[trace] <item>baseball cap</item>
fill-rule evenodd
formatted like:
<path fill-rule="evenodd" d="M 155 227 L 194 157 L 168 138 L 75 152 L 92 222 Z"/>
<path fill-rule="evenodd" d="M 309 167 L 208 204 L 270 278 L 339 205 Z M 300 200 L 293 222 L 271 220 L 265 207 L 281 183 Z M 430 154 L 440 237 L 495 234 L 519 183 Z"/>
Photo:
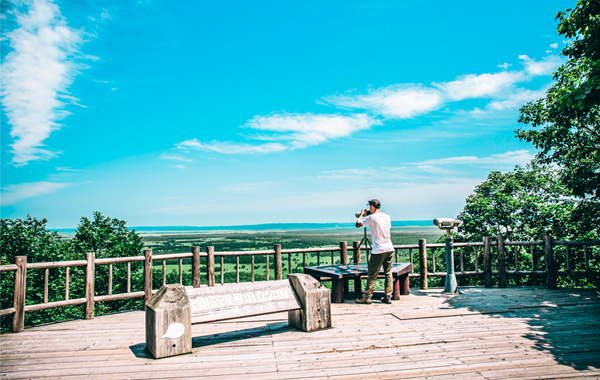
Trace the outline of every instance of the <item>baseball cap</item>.
<path fill-rule="evenodd" d="M 381 207 L 381 204 L 379 200 L 375 199 L 372 199 L 368 201 L 368 205 L 371 205 L 378 209 Z"/>

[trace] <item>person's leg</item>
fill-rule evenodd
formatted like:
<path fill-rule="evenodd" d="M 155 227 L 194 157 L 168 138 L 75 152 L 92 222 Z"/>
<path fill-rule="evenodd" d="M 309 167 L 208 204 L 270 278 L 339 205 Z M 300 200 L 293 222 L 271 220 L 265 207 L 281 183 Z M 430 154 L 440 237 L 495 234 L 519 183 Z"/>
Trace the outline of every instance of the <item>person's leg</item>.
<path fill-rule="evenodd" d="M 392 276 L 393 260 L 393 251 L 382 254 L 382 264 L 384 269 L 385 275 L 385 294 L 382 300 L 386 303 L 391 303 L 392 296 L 393 292 L 393 280 Z"/>
<path fill-rule="evenodd" d="M 375 287 L 376 282 L 378 275 L 380 269 L 382 264 L 382 254 L 371 254 L 368 266 L 368 275 L 366 287 L 361 300 L 356 300 L 357 303 L 370 303 Z"/>

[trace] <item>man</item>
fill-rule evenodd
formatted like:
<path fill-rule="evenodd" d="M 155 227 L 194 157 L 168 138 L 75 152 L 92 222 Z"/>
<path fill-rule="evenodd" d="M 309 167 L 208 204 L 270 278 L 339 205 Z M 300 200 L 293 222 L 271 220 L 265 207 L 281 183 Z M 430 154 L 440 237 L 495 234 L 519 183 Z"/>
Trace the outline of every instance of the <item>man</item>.
<path fill-rule="evenodd" d="M 368 202 L 370 213 L 365 218 L 366 210 L 362 210 L 361 215 L 357 218 L 355 226 L 358 228 L 370 226 L 372 245 L 371 257 L 368 266 L 368 277 L 366 287 L 361 299 L 357 299 L 355 303 L 370 304 L 375 287 L 376 281 L 382 264 L 385 272 L 385 294 L 380 301 L 390 304 L 392 299 L 393 287 L 392 272 L 394 247 L 391 241 L 391 220 L 388 214 L 380 212 L 381 203 L 378 199 L 373 199 Z"/>

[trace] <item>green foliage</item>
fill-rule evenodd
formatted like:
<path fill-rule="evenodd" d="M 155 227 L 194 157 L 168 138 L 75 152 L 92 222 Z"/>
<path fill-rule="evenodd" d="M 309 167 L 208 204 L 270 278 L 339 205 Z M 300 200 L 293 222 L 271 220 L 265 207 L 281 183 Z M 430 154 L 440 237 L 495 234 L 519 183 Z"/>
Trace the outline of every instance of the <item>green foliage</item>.
<path fill-rule="evenodd" d="M 600 136 L 597 129 L 600 125 L 600 3 L 596 0 L 583 0 L 577 2 L 576 8 L 557 13 L 559 34 L 571 40 L 562 52 L 567 61 L 554 72 L 554 85 L 548 89 L 545 97 L 528 103 L 521 108 L 519 122 L 530 127 L 515 131 L 518 138 L 533 144 L 539 151 L 532 163 L 525 168 L 516 167 L 514 171 L 507 173 L 493 172 L 489 174 L 487 180 L 476 188 L 474 193 L 467 198 L 465 207 L 457 217 L 465 222 L 456 239 L 467 241 L 480 241 L 485 236 L 501 236 L 508 240 L 541 240 L 544 235 L 567 240 L 598 239 L 600 235 Z M 532 265 L 534 261 L 533 253 L 519 251 L 513 252 L 521 264 Z M 556 258 L 564 271 L 565 252 L 557 252 Z M 582 253 L 573 251 L 570 255 L 579 262 L 583 262 Z M 535 282 L 540 279 L 526 276 L 515 281 Z M 542 256 L 537 268 L 544 265 Z"/>
<path fill-rule="evenodd" d="M 509 240 L 540 240 L 545 235 L 550 235 L 556 238 L 568 238 L 577 234 L 572 227 L 573 212 L 577 203 L 570 195 L 570 193 L 559 180 L 556 171 L 548 167 L 534 164 L 525 168 L 517 167 L 511 172 L 504 173 L 496 172 L 491 172 L 484 183 L 476 187 L 474 193 L 467 198 L 464 210 L 456 217 L 464 222 L 457 239 L 464 241 L 482 241 L 484 236 L 502 236 Z"/>
<path fill-rule="evenodd" d="M 104 217 L 100 212 L 95 212 L 93 222 L 83 217 L 77 229 L 75 237 L 69 242 L 62 239 L 56 231 L 50 231 L 46 228 L 47 220 L 28 216 L 25 220 L 19 219 L 14 220 L 6 219 L 0 220 L 0 242 L 2 249 L 0 264 L 14 264 L 15 256 L 26 255 L 28 262 L 46 262 L 85 259 L 85 252 L 94 251 L 97 257 L 118 257 L 139 255 L 143 246 L 141 239 L 133 230 L 128 230 L 125 221 Z M 81 318 L 83 314 L 83 306 L 72 306 L 56 309 L 25 313 L 25 326 L 29 326 L 72 318 Z M 26 304 L 39 304 L 44 302 L 44 294 L 45 270 L 28 270 L 27 275 Z M 66 268 L 56 268 L 48 270 L 48 303 L 65 300 Z M 95 313 L 100 314 L 122 310 L 142 308 L 143 303 L 142 299 L 127 299 L 96 304 Z M 70 269 L 69 284 L 69 299 L 83 298 L 85 290 L 85 273 L 83 267 L 74 267 Z M 113 277 L 112 290 L 113 294 L 126 293 L 127 267 L 125 263 L 113 265 Z M 2 275 L 0 293 L 3 309 L 13 302 L 14 276 Z M 108 294 L 109 265 L 97 265 L 96 270 L 96 285 L 95 294 Z M 137 262 L 131 264 L 131 291 L 143 290 L 143 263 Z M 1 330 L 6 331 L 10 326 L 11 316 L 1 318 Z"/>
<path fill-rule="evenodd" d="M 68 260 L 71 255 L 71 246 L 61 238 L 57 232 L 46 229 L 47 219 L 38 219 L 28 215 L 26 219 L 4 219 L 0 220 L 0 245 L 2 249 L 0 264 L 15 264 L 15 256 L 27 256 L 28 263 L 35 262 L 46 262 Z M 81 308 L 70 307 L 50 311 L 26 313 L 25 322 L 27 326 L 82 316 Z M 36 304 L 43 303 L 44 299 L 43 289 L 45 273 L 41 270 L 30 270 L 27 274 L 26 304 Z M 64 299 L 65 285 L 65 268 L 49 269 L 48 288 L 52 290 L 48 296 L 48 301 L 50 302 Z M 14 285 L 14 275 L 2 275 L 0 293 L 3 308 L 12 305 Z M 80 268 L 73 268 L 71 272 L 70 294 L 72 298 L 82 297 L 84 284 L 83 272 Z M 1 326 L 2 331 L 6 331 L 11 323 L 10 317 L 2 317 Z"/>
<path fill-rule="evenodd" d="M 139 255 L 143 247 L 141 237 L 133 230 L 129 230 L 126 226 L 126 222 L 115 218 L 105 217 L 99 212 L 94 212 L 94 220 L 92 221 L 85 217 L 82 217 L 79 224 L 74 238 L 72 242 L 75 253 L 81 256 L 88 252 L 94 251 L 96 258 L 107 257 L 118 257 L 135 256 Z"/>
<path fill-rule="evenodd" d="M 28 256 L 28 262 L 45 262 L 58 260 L 63 258 L 64 252 L 68 249 L 68 245 L 64 242 L 56 231 L 52 232 L 46 229 L 47 219 L 38 219 L 29 215 L 24 219 L 15 219 L 17 220 L 3 219 L 0 220 L 0 245 L 2 248 L 0 255 L 0 264 L 15 264 L 15 256 Z"/>
<path fill-rule="evenodd" d="M 520 123 L 531 125 L 532 129 L 528 130 L 520 129 L 516 131 L 518 138 L 532 143 L 537 148 L 541 149 L 536 158 L 541 163 L 559 165 L 560 180 L 579 198 L 592 197 L 578 207 L 591 209 L 581 212 L 589 214 L 596 212 L 594 223 L 600 222 L 597 203 L 600 199 L 600 134 L 598 130 L 600 123 L 600 2 L 595 0 L 578 1 L 575 9 L 557 13 L 559 34 L 574 40 L 561 52 L 568 59 L 554 74 L 555 84 L 546 92 L 546 97 L 527 104 L 521 108 Z"/>
<path fill-rule="evenodd" d="M 96 258 L 111 257 L 128 257 L 140 255 L 143 245 L 141 238 L 134 230 L 129 230 L 125 221 L 104 216 L 99 212 L 93 212 L 94 219 L 90 221 L 87 217 L 82 217 L 72 242 L 73 250 L 79 259 L 83 259 L 86 252 L 94 252 Z M 126 299 L 95 304 L 95 314 L 103 314 L 122 310 L 137 309 L 143 307 L 143 299 Z M 127 264 L 113 264 L 113 270 L 112 293 L 117 294 L 126 292 L 127 272 Z M 109 265 L 96 265 L 95 295 L 109 294 L 108 284 L 109 272 Z M 131 263 L 131 291 L 143 290 L 143 262 Z"/>

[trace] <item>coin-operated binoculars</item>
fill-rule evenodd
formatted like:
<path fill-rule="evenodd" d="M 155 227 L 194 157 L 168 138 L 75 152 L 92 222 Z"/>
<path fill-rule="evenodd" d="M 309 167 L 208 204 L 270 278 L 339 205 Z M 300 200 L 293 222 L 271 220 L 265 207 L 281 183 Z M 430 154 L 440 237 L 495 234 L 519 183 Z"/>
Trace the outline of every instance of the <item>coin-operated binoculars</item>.
<path fill-rule="evenodd" d="M 458 291 L 456 278 L 454 270 L 453 239 L 451 235 L 451 230 L 460 227 L 463 223 L 462 221 L 449 218 L 438 218 L 433 220 L 433 224 L 442 230 L 446 230 L 445 245 L 445 254 L 447 273 L 444 293 L 457 293 Z"/>

